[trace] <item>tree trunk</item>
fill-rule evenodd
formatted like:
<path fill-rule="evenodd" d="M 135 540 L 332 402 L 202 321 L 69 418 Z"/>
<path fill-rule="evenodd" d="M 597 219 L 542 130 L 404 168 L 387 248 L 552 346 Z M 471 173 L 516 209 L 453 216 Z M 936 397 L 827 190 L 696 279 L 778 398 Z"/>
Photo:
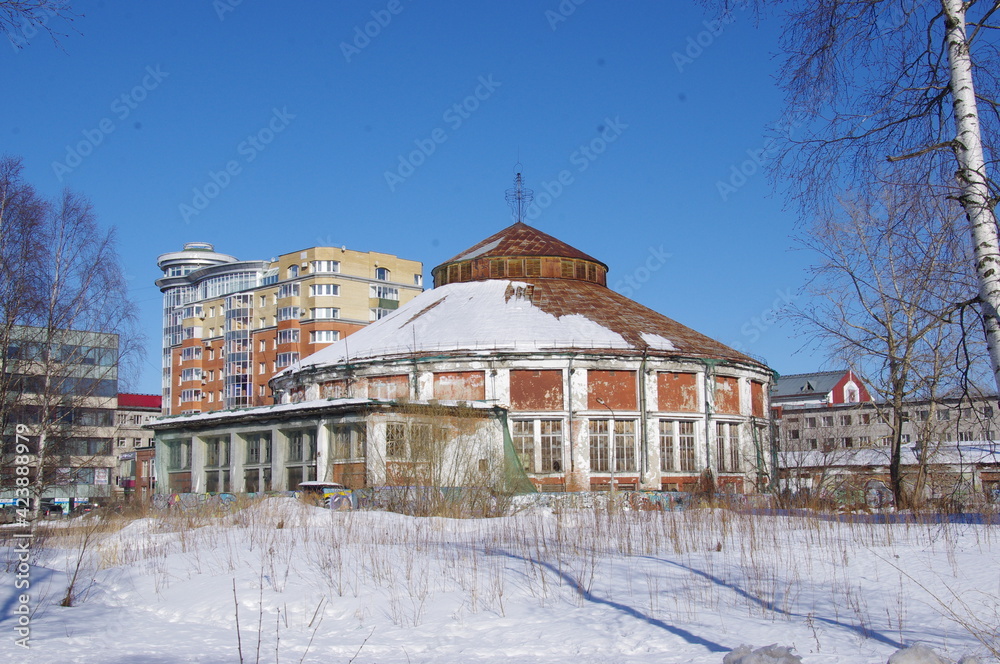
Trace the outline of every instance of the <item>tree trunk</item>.
<path fill-rule="evenodd" d="M 1000 279 L 1000 247 L 994 210 L 987 182 L 986 169 L 974 83 L 972 59 L 966 33 L 966 3 L 962 0 L 941 0 L 946 22 L 946 41 L 948 52 L 956 129 L 956 137 L 953 148 L 960 167 L 956 175 L 961 191 L 960 202 L 965 211 L 973 237 L 976 271 L 992 370 L 997 385 L 1000 390 Z"/>
<path fill-rule="evenodd" d="M 889 466 L 890 474 L 890 487 L 893 494 L 896 509 L 905 508 L 905 498 L 903 494 L 903 489 L 901 471 L 901 452 L 903 419 L 901 400 L 895 396 L 893 407 L 893 420 L 890 462 Z"/>

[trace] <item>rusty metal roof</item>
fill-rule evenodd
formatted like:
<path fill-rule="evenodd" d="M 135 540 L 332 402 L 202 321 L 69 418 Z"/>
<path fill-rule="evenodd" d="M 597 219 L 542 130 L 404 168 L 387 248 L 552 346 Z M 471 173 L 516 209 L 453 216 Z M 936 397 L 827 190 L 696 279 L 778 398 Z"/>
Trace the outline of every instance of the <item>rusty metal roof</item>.
<path fill-rule="evenodd" d="M 512 257 L 533 256 L 566 257 L 591 261 L 608 268 L 604 263 L 556 238 L 522 222 L 517 222 L 480 242 L 441 264 L 443 265 L 475 258 L 511 256 Z"/>
<path fill-rule="evenodd" d="M 531 299 L 535 306 L 557 317 L 579 314 L 620 335 L 636 350 L 649 349 L 658 355 L 715 358 L 756 364 L 760 362 L 682 324 L 640 304 L 602 285 L 572 280 L 538 280 L 524 279 L 534 287 Z M 661 337 L 672 342 L 674 350 L 665 352 L 649 342 L 651 336 Z"/>

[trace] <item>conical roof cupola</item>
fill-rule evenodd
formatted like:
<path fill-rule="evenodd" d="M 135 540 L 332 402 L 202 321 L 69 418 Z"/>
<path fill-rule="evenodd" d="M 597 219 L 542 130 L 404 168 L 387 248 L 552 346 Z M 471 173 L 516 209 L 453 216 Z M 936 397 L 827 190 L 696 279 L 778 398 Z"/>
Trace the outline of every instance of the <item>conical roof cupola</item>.
<path fill-rule="evenodd" d="M 604 263 L 556 238 L 519 221 L 480 242 L 433 269 L 432 273 L 436 288 L 446 284 L 493 279 L 548 278 L 578 280 L 605 285 L 608 268 Z"/>

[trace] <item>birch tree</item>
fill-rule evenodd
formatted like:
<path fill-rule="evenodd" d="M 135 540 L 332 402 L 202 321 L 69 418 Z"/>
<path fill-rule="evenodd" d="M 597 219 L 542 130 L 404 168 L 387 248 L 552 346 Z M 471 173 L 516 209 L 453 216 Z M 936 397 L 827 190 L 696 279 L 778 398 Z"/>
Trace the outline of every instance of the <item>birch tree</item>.
<path fill-rule="evenodd" d="M 779 47 L 785 59 L 778 78 L 786 94 L 785 116 L 777 126 L 776 138 L 784 148 L 773 169 L 807 219 L 836 211 L 838 195 L 847 190 L 875 201 L 887 187 L 910 188 L 912 196 L 948 201 L 961 208 L 965 226 L 956 230 L 972 240 L 973 252 L 969 259 L 977 277 L 973 294 L 982 314 L 994 383 L 1000 388 L 1000 258 L 995 211 L 998 192 L 996 179 L 1000 58 L 998 50 L 998 0 L 782 0 L 778 2 L 723 0 L 720 5 L 727 11 L 749 4 L 763 15 L 774 13 L 785 27 Z"/>
<path fill-rule="evenodd" d="M 30 498 L 37 517 L 38 499 L 53 485 L 75 482 L 74 472 L 95 471 L 94 460 L 111 457 L 110 441 L 114 434 L 114 412 L 121 370 L 134 371 L 142 352 L 135 311 L 128 297 L 127 286 L 115 248 L 114 232 L 100 229 L 90 203 L 83 196 L 66 190 L 53 203 L 44 199 L 22 180 L 20 160 L 8 158 L 0 161 L 0 247 L 3 259 L 0 299 L 3 374 L 0 380 L 0 411 L 5 455 L 2 487 L 7 490 L 17 487 L 19 497 Z M 30 496 L 24 495 L 16 466 L 31 467 Z M 30 442 L 30 464 L 14 464 L 10 455 L 25 458 L 24 449 L 18 446 L 26 437 Z"/>
<path fill-rule="evenodd" d="M 885 198 L 878 202 L 867 199 L 843 201 L 843 214 L 820 217 L 799 241 L 818 256 L 805 291 L 810 297 L 790 312 L 802 331 L 838 360 L 855 368 L 863 377 L 890 432 L 890 484 L 898 507 L 911 507 L 917 497 L 905 491 L 901 469 L 904 414 L 906 402 L 918 398 L 934 398 L 953 386 L 960 385 L 973 367 L 959 366 L 968 355 L 962 352 L 969 343 L 956 321 L 974 305 L 974 299 L 961 300 L 972 288 L 968 244 L 954 228 L 962 219 L 944 214 L 948 205 L 929 206 L 922 198 Z"/>

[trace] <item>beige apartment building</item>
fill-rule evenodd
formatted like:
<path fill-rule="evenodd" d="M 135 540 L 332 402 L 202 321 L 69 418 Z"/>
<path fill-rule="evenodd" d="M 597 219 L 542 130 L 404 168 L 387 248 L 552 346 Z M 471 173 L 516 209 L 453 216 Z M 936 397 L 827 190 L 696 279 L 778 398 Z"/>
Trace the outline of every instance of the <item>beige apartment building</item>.
<path fill-rule="evenodd" d="M 272 404 L 268 381 L 276 372 L 295 365 L 299 360 L 385 316 L 423 292 L 422 263 L 382 253 L 353 251 L 343 247 L 316 247 L 280 255 L 274 259 L 244 261 L 216 251 L 211 243 L 186 243 L 182 251 L 163 254 L 157 259 L 164 276 L 155 282 L 163 293 L 163 414 L 187 414 Z"/>

